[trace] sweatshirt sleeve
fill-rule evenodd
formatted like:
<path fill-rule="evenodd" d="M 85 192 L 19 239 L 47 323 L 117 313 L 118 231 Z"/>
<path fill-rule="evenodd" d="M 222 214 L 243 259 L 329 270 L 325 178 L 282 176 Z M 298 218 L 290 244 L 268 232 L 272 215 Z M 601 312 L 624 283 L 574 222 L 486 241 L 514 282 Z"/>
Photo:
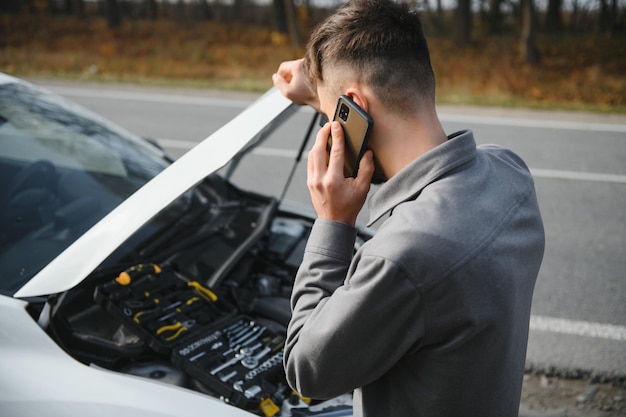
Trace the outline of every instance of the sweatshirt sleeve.
<path fill-rule="evenodd" d="M 344 224 L 317 219 L 308 241 L 303 261 L 297 274 L 291 299 L 292 317 L 288 328 L 284 362 L 288 382 L 294 390 L 307 397 L 323 399 L 350 392 L 379 378 L 398 362 L 423 334 L 423 322 L 419 292 L 394 263 L 381 257 L 366 255 L 359 252 L 352 258 L 357 230 Z"/>

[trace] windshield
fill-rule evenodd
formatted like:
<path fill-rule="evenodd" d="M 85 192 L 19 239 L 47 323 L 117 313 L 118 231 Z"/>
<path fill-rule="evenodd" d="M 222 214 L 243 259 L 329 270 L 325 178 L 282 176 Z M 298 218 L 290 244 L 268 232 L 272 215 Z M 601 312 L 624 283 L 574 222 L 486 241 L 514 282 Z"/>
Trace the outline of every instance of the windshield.
<path fill-rule="evenodd" d="M 75 104 L 27 84 L 17 83 L 0 84 L 0 202 L 0 291 L 11 292 L 18 288 L 99 220 L 168 165 L 161 152 L 147 142 Z"/>

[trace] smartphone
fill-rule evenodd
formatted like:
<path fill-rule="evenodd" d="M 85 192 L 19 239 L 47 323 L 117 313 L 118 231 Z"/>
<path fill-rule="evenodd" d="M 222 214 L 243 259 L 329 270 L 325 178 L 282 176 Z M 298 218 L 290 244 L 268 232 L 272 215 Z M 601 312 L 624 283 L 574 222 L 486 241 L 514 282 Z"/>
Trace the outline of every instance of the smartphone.
<path fill-rule="evenodd" d="M 342 126 L 344 134 L 345 144 L 344 177 L 356 177 L 358 172 L 359 163 L 363 155 L 367 149 L 367 145 L 374 121 L 370 116 L 347 96 L 342 94 L 339 98 L 333 119 L 339 122 Z M 330 155 L 330 150 L 332 146 L 332 137 L 329 136 L 327 144 L 327 154 Z"/>

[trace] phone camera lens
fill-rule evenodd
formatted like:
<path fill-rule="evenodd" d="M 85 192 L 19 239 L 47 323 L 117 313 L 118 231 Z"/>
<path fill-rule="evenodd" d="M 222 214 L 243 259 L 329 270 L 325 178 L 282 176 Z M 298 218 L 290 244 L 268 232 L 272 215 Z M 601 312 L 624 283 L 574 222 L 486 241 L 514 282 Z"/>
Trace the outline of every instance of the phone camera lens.
<path fill-rule="evenodd" d="M 349 112 L 349 107 L 344 104 L 343 103 L 340 107 L 339 116 L 344 122 L 347 122 L 347 120 Z"/>

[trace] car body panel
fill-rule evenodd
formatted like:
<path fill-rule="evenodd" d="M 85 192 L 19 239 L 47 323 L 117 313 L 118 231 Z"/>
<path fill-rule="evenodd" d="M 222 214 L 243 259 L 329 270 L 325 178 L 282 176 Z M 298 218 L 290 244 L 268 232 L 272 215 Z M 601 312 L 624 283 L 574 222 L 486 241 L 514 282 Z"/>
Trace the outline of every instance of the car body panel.
<path fill-rule="evenodd" d="M 18 79 L 7 74 L 1 73 L 0 74 L 0 84 L 3 84 L 15 82 L 22 82 L 22 81 Z"/>
<path fill-rule="evenodd" d="M 207 138 L 138 190 L 71 245 L 14 294 L 18 298 L 33 297 L 59 293 L 72 288 L 86 277 L 123 242 L 161 210 L 195 184 L 208 175 L 222 168 L 247 146 L 260 139 L 271 130 L 273 123 L 278 123 L 282 117 L 286 117 L 295 106 L 277 90 L 272 89 L 253 104 L 216 132 Z"/>

